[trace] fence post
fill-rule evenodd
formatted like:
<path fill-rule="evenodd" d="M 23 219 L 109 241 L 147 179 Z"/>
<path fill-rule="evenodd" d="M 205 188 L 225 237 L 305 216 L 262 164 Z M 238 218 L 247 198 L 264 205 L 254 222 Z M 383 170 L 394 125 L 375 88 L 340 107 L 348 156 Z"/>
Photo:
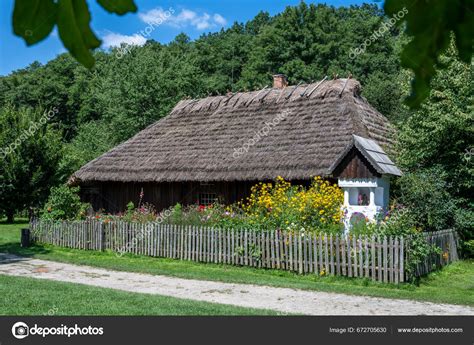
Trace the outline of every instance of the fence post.
<path fill-rule="evenodd" d="M 405 278 L 404 265 L 404 243 L 404 237 L 401 237 L 400 242 L 400 278 L 400 282 L 403 282 Z"/>
<path fill-rule="evenodd" d="M 21 230 L 21 247 L 29 247 L 30 245 L 30 229 L 28 228 L 24 228 L 22 229 Z"/>
<path fill-rule="evenodd" d="M 105 224 L 102 222 L 100 222 L 100 245 L 101 251 L 104 251 L 105 249 Z"/>

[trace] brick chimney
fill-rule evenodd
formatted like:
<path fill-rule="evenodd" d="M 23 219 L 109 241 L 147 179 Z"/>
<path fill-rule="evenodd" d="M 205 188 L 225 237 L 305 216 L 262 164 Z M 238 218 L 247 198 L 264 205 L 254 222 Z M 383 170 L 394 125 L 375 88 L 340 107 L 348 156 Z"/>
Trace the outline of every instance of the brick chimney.
<path fill-rule="evenodd" d="M 285 75 L 281 74 L 277 74 L 273 76 L 273 88 L 283 89 L 284 88 L 289 85 L 288 84 L 287 78 Z"/>

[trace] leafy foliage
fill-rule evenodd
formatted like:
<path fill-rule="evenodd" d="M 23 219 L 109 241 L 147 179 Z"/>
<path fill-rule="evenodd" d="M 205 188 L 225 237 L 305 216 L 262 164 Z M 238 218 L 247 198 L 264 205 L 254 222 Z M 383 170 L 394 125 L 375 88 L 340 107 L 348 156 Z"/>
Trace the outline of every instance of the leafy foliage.
<path fill-rule="evenodd" d="M 247 201 L 241 205 L 250 226 L 255 227 L 273 229 L 298 230 L 298 231 L 313 230 L 321 232 L 341 232 L 343 192 L 337 185 L 333 185 L 319 177 L 314 178 L 311 185 L 307 188 L 289 183 L 279 176 L 275 183 L 260 183 L 252 187 L 252 192 Z"/>
<path fill-rule="evenodd" d="M 61 186 L 51 188 L 49 197 L 45 205 L 41 215 L 41 219 L 52 220 L 75 220 L 84 219 L 86 216 L 86 212 L 90 205 L 86 203 L 82 203 L 79 196 L 79 187 L 69 187 L 65 185 L 59 185 Z"/>
<path fill-rule="evenodd" d="M 404 47 L 401 57 L 401 66 L 412 69 L 415 75 L 412 84 L 412 92 L 407 100 L 407 104 L 412 107 L 417 107 L 430 95 L 430 83 L 436 72 L 436 67 L 444 66 L 437 58 L 448 49 L 453 33 L 455 38 L 455 42 L 461 61 L 470 64 L 474 45 L 474 3 L 470 0 L 449 0 L 427 1 L 395 0 L 387 0 L 384 4 L 385 13 L 389 16 L 393 16 L 405 8 L 408 12 L 398 24 L 405 23 L 406 33 L 414 38 Z"/>
<path fill-rule="evenodd" d="M 67 50 L 82 64 L 86 67 L 91 68 L 94 64 L 94 58 L 90 51 L 91 50 L 99 47 L 101 42 L 94 34 L 89 26 L 90 18 L 90 14 L 86 0 L 15 0 L 13 19 L 13 29 L 15 34 L 23 38 L 28 45 L 32 45 L 46 38 L 51 32 L 56 24 L 58 27 L 59 36 Z M 136 12 L 137 8 L 132 0 L 98 0 L 98 2 L 105 10 L 121 15 L 130 12 Z"/>
<path fill-rule="evenodd" d="M 59 36 L 67 50 L 82 64 L 86 67 L 91 68 L 94 64 L 94 59 L 90 51 L 92 49 L 98 48 L 101 42 L 93 33 L 89 26 L 90 18 L 90 14 L 85 0 L 61 0 L 58 2 L 57 15 L 57 23 Z"/>
<path fill-rule="evenodd" d="M 252 193 L 246 201 L 227 206 L 216 203 L 208 206 L 200 205 L 192 205 L 183 207 L 178 203 L 164 220 L 169 223 L 188 225 L 197 225 L 214 226 L 226 228 L 248 228 L 260 230 L 269 229 L 278 229 L 290 231 L 303 231 L 329 233 L 341 233 L 343 228 L 341 222 L 342 191 L 336 186 L 319 178 L 315 178 L 310 186 L 292 185 L 280 177 L 273 183 L 258 183 L 252 187 Z"/>
<path fill-rule="evenodd" d="M 6 214 L 9 221 L 13 221 L 13 217 L 16 212 L 41 205 L 47 197 L 50 186 L 57 183 L 56 167 L 61 159 L 62 150 L 61 133 L 46 121 L 46 116 L 52 116 L 56 113 L 54 109 L 46 112 L 24 108 L 16 109 L 8 105 L 0 109 L 0 214 Z"/>
<path fill-rule="evenodd" d="M 54 0 L 16 0 L 15 2 L 13 16 L 13 25 L 14 33 L 24 39 L 28 46 L 45 39 L 51 32 L 55 24 L 55 19 L 57 12 L 57 7 Z"/>
<path fill-rule="evenodd" d="M 456 206 L 448 190 L 448 186 L 446 181 L 447 175 L 442 169 L 436 168 L 425 169 L 412 173 L 409 172 L 400 178 L 398 182 L 398 201 L 402 204 L 410 207 L 413 222 L 416 227 L 428 229 L 432 231 L 443 230 L 452 227 L 453 223 L 454 213 Z"/>
<path fill-rule="evenodd" d="M 474 238 L 474 205 L 472 197 L 474 193 L 474 168 L 470 151 L 474 144 L 474 117 L 472 80 L 474 75 L 474 63 L 465 64 L 458 60 L 455 49 L 451 47 L 440 59 L 445 66 L 433 80 L 433 88 L 427 102 L 421 105 L 420 109 L 408 113 L 399 124 L 398 163 L 407 174 L 400 179 L 398 194 L 404 205 L 413 209 L 417 214 L 416 219 L 419 224 L 423 223 L 429 231 L 444 228 L 455 228 L 465 242 Z"/>
<path fill-rule="evenodd" d="M 423 262 L 426 257 L 434 253 L 439 253 L 439 248 L 435 246 L 430 246 L 423 237 L 423 227 L 421 227 L 418 219 L 419 215 L 418 210 L 395 203 L 389 209 L 385 214 L 380 214 L 378 219 L 374 222 L 359 222 L 350 229 L 350 234 L 357 236 L 361 235 L 366 236 L 373 236 L 377 238 L 391 237 L 403 237 L 406 241 L 407 250 L 405 260 L 405 268 L 408 275 L 414 277 L 413 273 L 417 265 Z"/>
<path fill-rule="evenodd" d="M 136 12 L 137 8 L 133 0 L 97 0 L 100 5 L 109 12 L 118 14 L 119 15 L 123 15 L 129 12 Z"/>
<path fill-rule="evenodd" d="M 113 147 L 114 138 L 111 134 L 113 130 L 104 122 L 93 122 L 93 121 L 84 124 L 80 127 L 77 134 L 71 142 L 64 145 L 64 153 L 58 167 L 59 178 L 65 182 L 71 174 L 78 170 L 81 167 L 98 156 L 104 153 Z"/>

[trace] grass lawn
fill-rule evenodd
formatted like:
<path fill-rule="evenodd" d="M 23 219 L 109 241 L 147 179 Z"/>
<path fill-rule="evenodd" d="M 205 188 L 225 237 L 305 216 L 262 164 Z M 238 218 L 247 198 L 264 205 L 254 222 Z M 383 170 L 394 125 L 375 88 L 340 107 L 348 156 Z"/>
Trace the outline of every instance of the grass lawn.
<path fill-rule="evenodd" d="M 218 304 L 181 299 L 163 296 L 124 292 L 111 289 L 93 287 L 84 285 L 28 278 L 0 275 L 0 315 L 144 315 L 277 315 L 276 312 L 271 311 L 237 307 Z"/>
<path fill-rule="evenodd" d="M 28 248 L 21 248 L 19 244 L 20 234 L 19 230 L 28 224 L 19 222 L 12 225 L 0 224 L 0 252 L 6 252 L 43 259 L 93 266 L 116 270 L 173 276 L 184 278 L 242 283 L 313 290 L 392 298 L 396 298 L 469 305 L 474 306 L 474 260 L 457 262 L 441 270 L 421 279 L 419 285 L 409 284 L 402 284 L 398 286 L 390 284 L 375 283 L 369 280 L 340 277 L 320 277 L 313 274 L 302 276 L 286 271 L 259 269 L 244 267 L 199 263 L 187 261 L 127 255 L 119 257 L 110 252 L 98 252 L 68 249 L 45 245 L 39 245 Z"/>

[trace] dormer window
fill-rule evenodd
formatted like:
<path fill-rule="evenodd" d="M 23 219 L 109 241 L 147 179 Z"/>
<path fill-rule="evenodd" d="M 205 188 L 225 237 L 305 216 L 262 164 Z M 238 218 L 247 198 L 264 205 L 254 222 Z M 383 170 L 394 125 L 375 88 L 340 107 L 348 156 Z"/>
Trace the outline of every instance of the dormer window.
<path fill-rule="evenodd" d="M 360 206 L 368 206 L 370 201 L 370 193 L 368 188 L 358 188 L 357 205 Z"/>

